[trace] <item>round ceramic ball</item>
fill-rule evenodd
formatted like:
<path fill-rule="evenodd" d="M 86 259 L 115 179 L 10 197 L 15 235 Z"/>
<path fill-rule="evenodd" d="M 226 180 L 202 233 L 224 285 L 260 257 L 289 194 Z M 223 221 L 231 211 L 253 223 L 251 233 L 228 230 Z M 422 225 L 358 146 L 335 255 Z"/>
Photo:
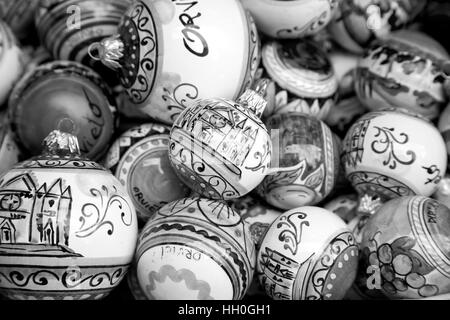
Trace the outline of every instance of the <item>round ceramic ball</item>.
<path fill-rule="evenodd" d="M 437 201 L 423 196 L 410 196 L 391 200 L 383 205 L 366 223 L 363 234 L 362 249 L 362 257 L 366 264 L 377 267 L 381 271 L 374 273 L 376 280 L 385 295 L 392 299 L 417 298 L 426 298 L 450 292 L 450 260 L 448 246 L 450 239 L 450 209 Z"/>
<path fill-rule="evenodd" d="M 58 129 L 72 133 L 77 136 L 82 154 L 87 157 L 94 160 L 100 159 L 107 150 L 116 125 L 115 118 L 115 102 L 110 90 L 101 77 L 91 69 L 75 62 L 63 61 L 56 61 L 44 64 L 31 69 L 18 83 L 11 94 L 9 101 L 10 115 L 13 129 L 21 146 L 31 155 L 37 155 L 41 152 L 43 139 L 52 131 Z"/>
<path fill-rule="evenodd" d="M 269 170 L 272 147 L 270 136 L 263 122 L 246 106 L 242 104 L 223 99 L 206 99 L 198 101 L 193 105 L 182 112 L 173 126 L 170 134 L 169 157 L 172 165 L 180 179 L 193 190 L 204 197 L 227 200 L 239 198 L 247 194 L 260 184 Z"/>
<path fill-rule="evenodd" d="M 450 58 L 445 49 L 437 42 L 425 34 L 416 31 L 402 30 L 374 42 L 361 60 L 356 71 L 355 88 L 359 99 L 366 107 L 372 110 L 377 110 L 389 107 L 404 108 L 430 119 L 438 117 L 441 111 L 448 101 L 444 88 L 446 78 L 445 69 L 445 61 Z"/>
<path fill-rule="evenodd" d="M 36 26 L 41 42 L 56 60 L 65 60 L 76 61 L 84 64 L 97 70 L 103 74 L 105 71 L 102 64 L 92 59 L 89 54 L 89 46 L 94 43 L 117 33 L 119 24 L 126 10 L 134 2 L 132 0 L 47 0 L 40 2 L 35 15 Z M 115 76 L 111 72 L 108 77 Z"/>
<path fill-rule="evenodd" d="M 341 0 L 337 12 L 329 25 L 329 29 L 331 36 L 337 44 L 349 51 L 360 54 L 367 48 L 374 39 L 379 38 L 383 38 L 393 31 L 402 28 L 419 14 L 426 5 L 426 1 L 420 0 L 392 0 L 388 1 L 370 0 Z"/>
<path fill-rule="evenodd" d="M 257 272 L 260 282 L 269 296 L 277 300 L 338 300 L 343 298 L 355 279 L 358 265 L 358 247 L 352 234 L 344 221 L 328 210 L 316 207 L 301 207 L 286 212 L 274 221 L 264 237 L 257 259 Z"/>
<path fill-rule="evenodd" d="M 279 39 L 294 38 L 299 38 L 316 34 L 324 28 L 330 21 L 338 5 L 338 1 L 334 0 L 330 1 L 326 0 L 297 0 L 293 1 L 279 0 L 242 0 L 244 7 L 248 9 L 254 17 L 258 30 L 268 36 Z"/>
<path fill-rule="evenodd" d="M 238 300 L 243 298 L 251 283 L 255 266 L 255 246 L 249 234 L 248 226 L 244 224 L 240 215 L 234 211 L 223 202 L 201 198 L 186 198 L 167 205 L 160 209 L 156 215 L 148 221 L 139 238 L 136 254 L 137 275 L 140 286 L 148 299 L 155 300 L 209 300 L 213 299 L 228 300 Z"/>
<path fill-rule="evenodd" d="M 278 114 L 294 112 L 300 112 L 312 115 L 319 119 L 324 119 L 328 115 L 330 110 L 334 105 L 337 98 L 338 86 L 338 81 L 331 63 L 326 53 L 318 44 L 311 40 L 304 39 L 300 40 L 294 40 L 274 41 L 268 42 L 263 46 L 262 55 L 262 60 L 264 69 L 268 75 L 276 83 L 275 93 L 269 102 L 264 115 L 267 117 L 273 114 Z"/>
<path fill-rule="evenodd" d="M 132 261 L 136 246 L 137 236 L 137 218 L 132 202 L 126 191 L 110 172 L 95 162 L 73 155 L 62 149 L 53 151 L 18 164 L 0 178 L 0 273 L 2 277 L 0 284 L 0 294 L 14 300 L 68 300 L 101 299 L 108 295 L 124 278 Z M 57 145 L 64 140 L 59 137 L 51 142 Z"/>
<path fill-rule="evenodd" d="M 341 159 L 345 168 L 346 176 L 360 195 L 379 196 L 383 201 L 397 197 L 412 195 L 420 195 L 429 196 L 434 193 L 447 168 L 447 155 L 444 141 L 438 130 L 432 123 L 421 117 L 403 110 L 397 109 L 368 113 L 355 122 L 346 135 Z"/>
<path fill-rule="evenodd" d="M 257 188 L 257 192 L 270 204 L 278 208 L 288 210 L 301 206 L 317 204 L 330 194 L 337 182 L 340 164 L 339 154 L 340 154 L 338 138 L 334 135 L 325 123 L 311 116 L 300 113 L 288 113 L 273 116 L 267 120 L 266 125 L 271 134 L 273 147 L 272 160 L 272 167 L 275 172 L 267 176 Z"/>
<path fill-rule="evenodd" d="M 123 57 L 114 61 L 120 65 L 113 66 L 121 75 L 121 81 L 127 92 L 130 101 L 140 112 L 148 115 L 157 121 L 172 125 L 182 111 L 198 99 L 218 97 L 234 100 L 251 85 L 260 60 L 260 43 L 256 27 L 250 14 L 243 7 L 239 0 L 198 0 L 194 2 L 162 0 L 135 1 L 125 14 L 119 28 L 119 40 L 123 45 Z"/>
<path fill-rule="evenodd" d="M 190 189 L 179 180 L 171 166 L 168 155 L 169 137 L 170 128 L 166 126 L 150 123 L 131 128 L 119 137 L 111 146 L 106 156 L 104 163 L 106 168 L 111 170 L 119 180 L 123 186 L 127 188 L 129 195 L 131 196 L 139 218 L 144 222 L 156 212 L 160 208 L 166 204 L 173 201 L 184 198 L 190 194 Z"/>

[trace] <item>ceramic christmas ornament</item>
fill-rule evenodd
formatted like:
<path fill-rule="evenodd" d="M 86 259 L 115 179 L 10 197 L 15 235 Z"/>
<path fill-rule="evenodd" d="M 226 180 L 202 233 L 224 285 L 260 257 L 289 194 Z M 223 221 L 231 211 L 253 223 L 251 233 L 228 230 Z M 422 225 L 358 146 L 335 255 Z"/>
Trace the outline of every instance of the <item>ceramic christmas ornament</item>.
<path fill-rule="evenodd" d="M 102 73 L 109 69 L 104 68 L 102 64 L 92 60 L 89 54 L 89 49 L 90 45 L 117 33 L 118 29 L 118 25 L 128 7 L 132 4 L 133 0 L 46 0 L 41 2 L 36 11 L 36 26 L 41 42 L 52 54 L 55 60 L 68 60 L 80 62 Z"/>
<path fill-rule="evenodd" d="M 448 99 L 444 91 L 444 84 L 446 79 L 445 64 L 449 57 L 444 48 L 434 40 L 422 33 L 415 31 L 402 30 L 393 33 L 384 39 L 375 41 L 360 62 L 356 74 L 356 92 L 361 102 L 371 110 L 376 110 L 388 107 L 401 107 L 422 115 L 430 119 L 437 118 L 441 110 L 446 104 Z"/>
<path fill-rule="evenodd" d="M 426 1 L 418 0 L 393 0 L 389 1 L 377 0 L 344 0 L 340 2 L 337 12 L 329 26 L 330 33 L 335 42 L 347 50 L 360 54 L 365 50 L 374 39 L 382 38 L 388 35 L 393 31 L 400 29 L 410 22 L 422 11 L 426 4 Z"/>
<path fill-rule="evenodd" d="M 0 106 L 6 103 L 9 95 L 14 86 L 21 76 L 24 70 L 25 59 L 22 51 L 19 47 L 16 39 L 8 25 L 2 20 L 0 20 L 0 74 L 2 74 L 2 79 L 0 82 Z"/>
<path fill-rule="evenodd" d="M 120 25 L 118 34 L 91 47 L 91 55 L 113 69 L 120 73 L 122 84 L 125 88 L 132 103 L 157 121 L 172 124 L 181 112 L 197 99 L 213 97 L 223 97 L 227 99 L 235 99 L 250 86 L 259 63 L 260 53 L 258 33 L 250 15 L 243 7 L 239 0 L 224 1 L 220 0 L 201 0 L 189 3 L 183 0 L 144 0 L 135 2 L 126 13 Z"/>
<path fill-rule="evenodd" d="M 278 208 L 287 210 L 302 206 L 316 204 L 323 200 L 333 189 L 337 181 L 340 164 L 339 157 L 340 153 L 338 139 L 323 122 L 305 114 L 297 113 L 274 115 L 266 122 L 267 128 L 271 133 L 273 149 L 272 158 L 272 166 L 280 168 L 278 172 L 274 169 L 275 173 L 267 176 L 257 189 L 258 193 L 269 203 Z"/>
<path fill-rule="evenodd" d="M 161 208 L 155 216 L 148 221 L 139 238 L 136 255 L 137 273 L 139 283 L 147 298 L 153 300 L 167 299 L 172 300 L 238 300 L 243 298 L 251 283 L 255 266 L 255 246 L 248 231 L 248 227 L 243 221 L 240 215 L 227 206 L 225 202 L 200 198 L 186 198 L 171 203 Z"/>
<path fill-rule="evenodd" d="M 338 215 L 343 220 L 348 223 L 356 216 L 357 212 L 358 205 L 359 203 L 357 194 L 348 194 L 339 196 L 328 202 L 324 205 L 324 209 L 326 209 Z"/>
<path fill-rule="evenodd" d="M 129 195 L 131 196 L 139 218 L 144 222 L 155 213 L 161 207 L 170 202 L 184 198 L 190 194 L 190 189 L 181 182 L 172 169 L 168 156 L 169 136 L 170 128 L 162 125 L 150 124 L 144 124 L 127 131 L 118 138 L 112 145 L 105 159 L 104 166 L 113 172 L 120 182 L 127 190 Z"/>
<path fill-rule="evenodd" d="M 241 198 L 229 201 L 229 206 L 236 212 L 241 215 L 243 221 L 249 225 L 250 234 L 255 245 L 258 250 L 267 230 L 276 218 L 280 216 L 282 212 L 264 203 L 259 199 L 250 195 L 248 195 Z"/>
<path fill-rule="evenodd" d="M 44 141 L 45 149 L 42 155 L 19 164 L 2 176 L 0 182 L 0 273 L 1 277 L 0 292 L 11 299 L 53 299 L 58 300 L 99 299 L 105 297 L 124 277 L 132 260 L 137 240 L 137 220 L 132 201 L 117 179 L 108 171 L 96 163 L 81 157 L 76 136 L 58 131 L 52 131 Z"/>
<path fill-rule="evenodd" d="M 0 0 L 0 19 L 3 19 L 10 27 L 16 36 L 20 39 L 24 39 L 28 37 L 33 30 L 34 24 L 34 14 L 36 9 L 41 2 L 38 0 Z"/>
<path fill-rule="evenodd" d="M 20 150 L 13 138 L 13 134 L 8 125 L 0 124 L 0 176 L 11 168 L 18 163 L 21 156 Z"/>
<path fill-rule="evenodd" d="M 282 214 L 270 227 L 263 240 L 257 259 L 257 270 L 260 282 L 269 296 L 277 300 L 338 300 L 343 298 L 355 279 L 358 263 L 358 247 L 351 232 L 343 221 L 333 213 L 324 209 L 316 207 L 301 207 Z"/>
<path fill-rule="evenodd" d="M 378 266 L 380 271 L 374 274 L 384 294 L 392 299 L 417 298 L 423 298 L 450 293 L 450 262 L 448 248 L 450 233 L 450 209 L 435 200 L 421 196 L 410 196 L 392 200 L 383 205 L 376 214 L 371 217 L 365 227 L 362 246 L 362 257 L 368 265 Z"/>
<path fill-rule="evenodd" d="M 115 102 L 110 90 L 99 75 L 89 68 L 75 62 L 63 61 L 56 61 L 38 66 L 27 73 L 21 80 L 14 89 L 9 100 L 10 116 L 12 120 L 12 126 L 20 143 L 26 151 L 33 155 L 39 154 L 42 149 L 42 141 L 52 130 L 61 129 L 72 132 L 77 136 L 82 154 L 94 160 L 99 159 L 107 150 L 115 125 Z"/>
<path fill-rule="evenodd" d="M 338 83 L 331 64 L 325 52 L 315 43 L 310 40 L 285 40 L 283 41 L 273 41 L 265 44 L 262 51 L 262 61 L 267 75 L 276 83 L 275 94 L 272 99 L 268 99 L 268 106 L 264 116 L 293 112 L 301 112 L 312 115 L 319 119 L 325 119 L 337 99 Z"/>
<path fill-rule="evenodd" d="M 256 91 L 249 89 L 235 102 L 224 99 L 210 99 L 198 100 L 195 104 L 183 111 L 173 126 L 170 136 L 169 157 L 175 171 L 182 181 L 197 193 L 207 198 L 228 200 L 242 197 L 257 187 L 268 173 L 274 172 L 270 168 L 272 149 L 272 144 L 270 136 L 263 122 L 259 119 L 266 105 L 266 101 L 262 97 L 268 82 L 262 80 Z"/>
<path fill-rule="evenodd" d="M 445 173 L 447 165 L 447 157 L 444 140 L 435 126 L 425 119 L 401 109 L 393 109 L 367 113 L 353 125 L 345 138 L 342 159 L 347 177 L 361 197 L 367 196 L 377 198 L 382 202 L 397 197 L 413 195 L 420 195 L 429 196 L 435 192 L 439 182 Z"/>
<path fill-rule="evenodd" d="M 254 17 L 259 31 L 270 37 L 279 39 L 294 38 L 299 38 L 316 34 L 324 28 L 330 21 L 338 6 L 338 0 L 297 0 L 293 1 L 277 0 L 242 0 L 243 5 L 249 10 Z"/>

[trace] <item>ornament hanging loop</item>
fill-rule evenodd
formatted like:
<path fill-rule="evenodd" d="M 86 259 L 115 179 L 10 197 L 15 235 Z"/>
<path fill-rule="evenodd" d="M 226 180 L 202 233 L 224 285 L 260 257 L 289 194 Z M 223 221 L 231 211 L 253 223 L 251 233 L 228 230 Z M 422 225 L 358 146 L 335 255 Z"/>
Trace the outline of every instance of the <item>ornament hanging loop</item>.
<path fill-rule="evenodd" d="M 81 154 L 77 137 L 69 133 L 63 132 L 59 130 L 54 130 L 44 139 L 43 143 L 44 149 L 43 154 L 47 156 L 68 157 L 80 157 Z"/>
<path fill-rule="evenodd" d="M 88 49 L 88 53 L 91 58 L 96 61 L 100 61 L 106 66 L 114 70 L 120 69 L 122 66 L 120 62 L 124 56 L 124 45 L 119 35 L 116 35 L 105 39 L 100 42 L 94 43 L 90 45 Z"/>

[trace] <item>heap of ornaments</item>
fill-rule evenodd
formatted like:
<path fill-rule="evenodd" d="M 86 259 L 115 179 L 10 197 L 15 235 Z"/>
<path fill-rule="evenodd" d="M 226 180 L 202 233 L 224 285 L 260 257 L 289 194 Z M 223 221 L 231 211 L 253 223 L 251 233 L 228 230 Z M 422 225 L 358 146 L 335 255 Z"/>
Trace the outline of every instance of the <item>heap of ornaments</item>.
<path fill-rule="evenodd" d="M 447 159 L 450 151 L 450 46 L 440 31 L 450 26 L 450 5 L 443 1 L 401 0 L 226 0 L 0 0 L 0 295 L 5 299 L 257 299 L 311 300 L 366 299 L 450 299 L 450 178 Z"/>

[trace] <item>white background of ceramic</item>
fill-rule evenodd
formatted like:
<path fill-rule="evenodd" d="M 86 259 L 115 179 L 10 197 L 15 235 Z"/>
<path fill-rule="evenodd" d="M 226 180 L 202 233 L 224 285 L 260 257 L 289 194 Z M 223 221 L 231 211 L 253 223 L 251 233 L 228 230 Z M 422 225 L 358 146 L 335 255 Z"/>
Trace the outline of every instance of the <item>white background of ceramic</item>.
<path fill-rule="evenodd" d="M 198 98 L 204 98 L 221 97 L 234 100 L 240 93 L 248 67 L 249 51 L 249 32 L 246 14 L 239 0 L 198 0 L 196 5 L 186 12 L 193 18 L 200 12 L 201 16 L 193 20 L 198 27 L 197 31 L 206 39 L 209 47 L 209 54 L 205 57 L 199 57 L 193 54 L 186 49 L 183 42 L 183 26 L 178 17 L 188 8 L 186 1 L 178 0 L 174 2 L 163 0 L 158 0 L 155 4 L 161 18 L 163 39 L 158 44 L 161 55 L 158 59 L 162 66 L 160 86 L 154 86 L 152 98 L 141 105 L 143 112 L 171 123 L 165 102 L 160 98 L 164 94 L 162 86 L 174 89 L 178 84 L 187 83 L 195 85 L 199 91 Z M 178 94 L 182 99 L 186 93 L 193 95 L 194 91 L 190 88 Z M 192 47 L 199 51 L 198 40 Z M 187 104 L 192 103 L 189 98 L 185 100 Z M 194 39 L 193 34 L 188 35 Z"/>
<path fill-rule="evenodd" d="M 286 212 L 276 219 L 268 230 L 260 248 L 257 259 L 257 272 L 260 273 L 262 272 L 260 264 L 262 253 L 265 253 L 266 247 L 277 251 L 301 264 L 307 260 L 314 253 L 314 259 L 319 258 L 322 254 L 326 247 L 334 237 L 343 232 L 350 232 L 345 222 L 336 215 L 328 210 L 317 207 L 307 206 L 294 209 Z M 293 255 L 291 251 L 284 248 L 285 243 L 279 239 L 279 235 L 284 230 L 288 230 L 285 225 L 281 228 L 276 228 L 282 217 L 287 217 L 296 212 L 302 212 L 307 214 L 306 219 L 302 220 L 297 219 L 295 224 L 297 228 L 301 221 L 309 221 L 309 226 L 303 225 L 301 231 L 301 240 L 296 255 Z M 293 296 L 292 287 L 285 292 L 292 300 Z M 297 276 L 297 273 L 293 270 L 295 280 Z"/>
<path fill-rule="evenodd" d="M 357 171 L 366 171 L 379 173 L 393 178 L 405 184 L 417 194 L 427 196 L 431 195 L 435 190 L 437 186 L 433 183 L 425 184 L 431 176 L 422 167 L 424 166 L 429 167 L 435 164 L 441 170 L 441 176 L 446 172 L 447 160 L 446 147 L 442 137 L 439 132 L 432 123 L 415 117 L 396 112 L 381 112 L 381 115 L 371 120 L 365 136 L 363 148 L 364 148 L 362 159 L 355 167 L 345 164 L 346 176 Z M 394 143 L 394 151 L 402 160 L 410 160 L 412 156 L 405 154 L 410 150 L 416 153 L 416 160 L 410 165 L 404 165 L 397 161 L 396 169 L 390 169 L 389 165 L 384 165 L 383 161 L 387 160 L 389 156 L 389 152 L 378 154 L 373 151 L 371 146 L 374 141 L 381 141 L 385 138 L 383 132 L 377 139 L 375 136 L 378 130 L 374 128 L 376 126 L 382 128 L 395 128 L 394 135 L 398 138 L 400 133 L 404 133 L 408 135 L 409 141 L 405 144 Z M 384 149 L 383 144 L 377 144 L 376 149 Z M 400 137 L 402 141 L 405 139 Z"/>
<path fill-rule="evenodd" d="M 272 37 L 281 37 L 277 35 L 278 31 L 285 29 L 291 29 L 298 26 L 299 31 L 293 33 L 289 38 L 297 38 L 315 33 L 324 28 L 331 19 L 332 14 L 329 0 L 299 0 L 287 1 L 265 0 L 242 0 L 243 5 L 251 12 L 260 31 Z M 322 18 L 325 22 L 322 27 L 314 30 L 316 32 L 310 32 L 309 30 L 312 24 L 316 22 L 322 14 L 327 16 Z"/>

